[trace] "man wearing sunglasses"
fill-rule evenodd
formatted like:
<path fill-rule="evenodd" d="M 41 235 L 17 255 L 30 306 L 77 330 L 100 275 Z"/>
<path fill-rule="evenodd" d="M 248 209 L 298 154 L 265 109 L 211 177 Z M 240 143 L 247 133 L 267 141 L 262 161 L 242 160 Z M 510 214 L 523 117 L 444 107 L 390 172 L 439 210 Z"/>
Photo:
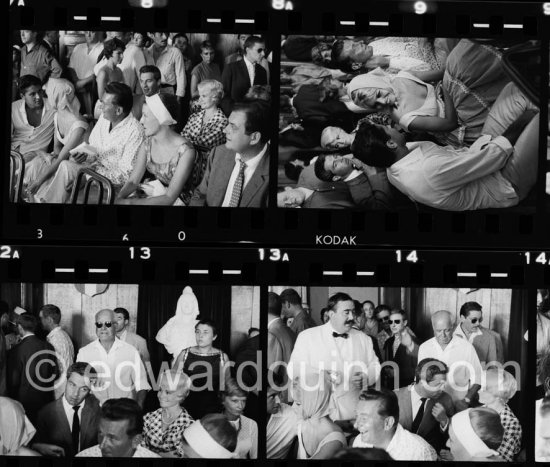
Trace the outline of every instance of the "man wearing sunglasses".
<path fill-rule="evenodd" d="M 375 316 L 379 323 L 379 328 L 380 330 L 377 336 L 377 339 L 380 352 L 383 351 L 386 340 L 390 338 L 392 334 L 390 328 L 389 321 L 391 310 L 390 306 L 383 304 L 379 304 L 375 309 Z"/>
<path fill-rule="evenodd" d="M 116 337 L 115 316 L 113 310 L 105 309 L 97 313 L 95 317 L 95 324 L 97 339 L 79 350 L 76 361 L 90 363 L 98 372 L 98 384 L 92 389 L 101 404 L 109 399 L 122 398 L 130 398 L 136 400 L 142 407 L 147 393 L 151 388 L 147 380 L 147 374 L 139 353 L 136 348 Z"/>
<path fill-rule="evenodd" d="M 482 305 L 474 301 L 463 303 L 460 309 L 460 323 L 454 331 L 454 335 L 464 338 L 473 345 L 478 355 L 480 362 L 487 363 L 497 361 L 503 363 L 502 355 L 499 355 L 498 348 L 502 346 L 500 335 L 497 333 L 481 326 L 483 319 Z"/>
<path fill-rule="evenodd" d="M 252 35 L 245 40 L 244 45 L 244 52 L 243 59 L 226 65 L 222 73 L 222 82 L 224 90 L 224 98 L 221 105 L 222 109 L 226 115 L 230 115 L 234 103 L 242 100 L 250 88 L 255 85 L 268 85 L 266 69 L 260 66 L 265 56 L 265 43 L 263 39 L 257 36 Z"/>

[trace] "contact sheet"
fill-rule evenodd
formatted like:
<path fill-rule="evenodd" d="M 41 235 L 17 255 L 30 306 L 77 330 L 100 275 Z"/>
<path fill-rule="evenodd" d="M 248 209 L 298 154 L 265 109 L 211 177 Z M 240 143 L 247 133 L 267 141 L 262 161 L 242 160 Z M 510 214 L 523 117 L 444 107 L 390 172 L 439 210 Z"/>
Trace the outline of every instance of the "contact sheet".
<path fill-rule="evenodd" d="M 0 189 L 0 465 L 92 465 L 96 456 L 133 465 L 138 462 L 203 464 L 302 465 L 307 459 L 338 467 L 366 461 L 381 465 L 417 462 L 495 462 L 531 465 L 550 461 L 550 245 L 549 4 L 541 2 L 389 1 L 321 3 L 308 0 L 241 0 L 233 5 L 211 0 L 194 5 L 168 0 L 55 1 L 10 0 L 4 46 L 8 56 L 0 98 L 5 114 L 2 130 L 5 156 Z"/>

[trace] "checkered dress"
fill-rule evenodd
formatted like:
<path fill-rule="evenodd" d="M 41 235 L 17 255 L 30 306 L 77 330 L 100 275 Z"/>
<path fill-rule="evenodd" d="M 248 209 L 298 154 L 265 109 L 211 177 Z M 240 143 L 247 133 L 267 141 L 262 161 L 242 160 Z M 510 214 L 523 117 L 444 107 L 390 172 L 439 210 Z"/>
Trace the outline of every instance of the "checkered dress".
<path fill-rule="evenodd" d="M 511 410 L 507 404 L 504 409 L 500 414 L 501 422 L 504 429 L 504 435 L 503 440 L 498 450 L 499 454 L 507 461 L 510 462 L 514 461 L 515 456 L 519 453 L 521 449 L 522 429 L 518 419 Z"/>
<path fill-rule="evenodd" d="M 178 418 L 172 423 L 166 431 L 162 432 L 162 408 L 149 413 L 144 416 L 144 422 L 142 446 L 156 453 L 177 452 L 179 456 L 183 432 L 187 427 L 193 423 L 193 419 L 183 407 L 182 412 Z"/>
<path fill-rule="evenodd" d="M 204 109 L 190 116 L 182 132 L 182 136 L 184 137 L 195 146 L 200 146 L 208 150 L 225 143 L 225 135 L 222 130 L 227 126 L 228 121 L 222 110 L 218 108 L 216 113 L 207 123 L 203 124 L 203 120 L 205 112 Z"/>

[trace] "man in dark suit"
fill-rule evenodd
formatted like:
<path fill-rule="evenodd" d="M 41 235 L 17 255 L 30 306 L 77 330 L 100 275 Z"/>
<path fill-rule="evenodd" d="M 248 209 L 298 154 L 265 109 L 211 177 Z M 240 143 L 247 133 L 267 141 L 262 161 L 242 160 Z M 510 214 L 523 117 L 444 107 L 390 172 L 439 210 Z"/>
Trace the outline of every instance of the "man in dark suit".
<path fill-rule="evenodd" d="M 278 379 L 281 381 L 284 387 L 288 381 L 288 377 L 286 371 L 286 365 L 289 362 L 296 339 L 295 333 L 287 326 L 283 322 L 281 318 L 282 303 L 280 297 L 276 293 L 270 292 L 268 294 L 268 348 L 267 361 L 268 369 L 276 374 Z M 287 392 L 286 389 L 280 396 L 287 401 Z"/>
<path fill-rule="evenodd" d="M 264 101 L 255 100 L 236 104 L 228 119 L 228 124 L 225 129 L 226 143 L 216 147 L 212 150 L 209 156 L 206 169 L 201 183 L 195 190 L 190 202 L 190 206 L 230 207 L 266 207 L 268 203 L 269 165 L 270 105 Z"/>
<path fill-rule="evenodd" d="M 34 423 L 38 410 L 53 399 L 53 384 L 56 376 L 57 366 L 54 348 L 48 343 L 35 336 L 38 323 L 37 318 L 29 313 L 24 313 L 18 316 L 17 331 L 22 340 L 8 353 L 7 379 L 8 393 L 11 398 L 21 402 L 30 421 Z"/>
<path fill-rule="evenodd" d="M 99 420 L 101 411 L 98 400 L 90 392 L 97 372 L 89 363 L 77 362 L 70 366 L 67 372 L 67 380 L 64 393 L 62 397 L 48 404 L 38 412 L 36 426 L 37 432 L 33 441 L 32 448 L 45 456 L 54 457 L 72 457 L 81 451 L 97 444 Z"/>
<path fill-rule="evenodd" d="M 444 391 L 448 369 L 446 364 L 436 359 L 426 358 L 419 362 L 415 370 L 415 383 L 410 386 L 401 388 L 395 391 L 399 402 L 399 423 L 406 429 L 424 438 L 437 452 L 445 446 L 450 418 L 454 415 L 455 411 L 451 396 Z"/>
<path fill-rule="evenodd" d="M 226 65 L 222 74 L 222 82 L 224 90 L 224 99 L 222 100 L 221 107 L 225 114 L 229 115 L 233 108 L 234 103 L 243 99 L 248 90 L 255 85 L 267 85 L 268 83 L 266 70 L 260 64 L 265 56 L 265 42 L 260 37 L 251 35 L 244 43 L 244 52 L 243 59 Z"/>

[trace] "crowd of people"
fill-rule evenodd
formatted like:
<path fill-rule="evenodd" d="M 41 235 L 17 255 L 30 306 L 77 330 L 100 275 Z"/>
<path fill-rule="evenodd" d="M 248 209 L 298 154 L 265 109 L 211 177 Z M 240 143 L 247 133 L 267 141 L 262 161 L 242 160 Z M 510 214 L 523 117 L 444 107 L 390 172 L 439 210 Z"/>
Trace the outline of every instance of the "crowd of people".
<path fill-rule="evenodd" d="M 0 346 L 0 454 L 55 457 L 130 457 L 223 458 L 256 459 L 258 454 L 258 436 L 257 419 L 258 375 L 250 370 L 242 370 L 250 358 L 256 362 L 255 352 L 259 349 L 258 329 L 251 329 L 248 340 L 235 354 L 234 362 L 215 344 L 220 332 L 213 321 L 195 316 L 191 311 L 198 309 L 196 297 L 187 288 L 178 303 L 179 318 L 187 314 L 192 315 L 192 327 L 179 335 L 184 348 L 168 347 L 175 352 L 171 364 L 163 362 L 157 374 L 152 368 L 148 348 L 152 342 L 129 330 L 129 312 L 124 308 L 102 309 L 95 316 L 96 339 L 80 348 L 76 348 L 70 335 L 60 326 L 61 312 L 57 305 L 42 305 L 37 316 L 20 308 L 9 312 L 5 303 L 1 315 Z M 146 396 L 151 390 L 156 391 L 156 410 L 146 411 Z M 171 336 L 167 327 L 155 337 L 159 343 L 170 342 Z M 185 334 L 195 335 L 193 345 L 185 341 Z M 166 325 L 173 329 L 178 323 L 172 320 Z"/>
<path fill-rule="evenodd" d="M 221 35 L 221 41 L 238 44 L 238 50 L 222 58 L 216 44 L 207 40 L 200 43 L 200 56 L 195 56 L 188 36 L 182 33 L 112 32 L 86 31 L 69 53 L 61 56 L 60 45 L 65 45 L 58 32 L 21 30 L 20 35 L 21 46 L 13 46 L 13 87 L 11 149 L 18 152 L 24 161 L 22 201 L 41 203 L 66 203 L 70 201 L 73 185 L 81 169 L 87 168 L 106 178 L 114 189 L 116 204 L 238 207 L 263 207 L 267 205 L 267 196 L 270 141 L 269 129 L 271 100 L 270 73 L 265 40 L 255 35 Z"/>
<path fill-rule="evenodd" d="M 411 326 L 406 311 L 367 300 L 361 303 L 342 291 L 332 295 L 321 313 L 322 324 L 317 325 L 302 304 L 302 298 L 295 289 L 285 289 L 280 295 L 269 291 L 268 308 L 268 332 L 267 457 L 274 459 L 310 459 L 436 461 L 517 461 L 522 455 L 522 427 L 507 403 L 519 390 L 517 378 L 503 366 L 504 354 L 501 335 L 483 326 L 483 308 L 478 302 L 462 303 L 457 324 L 449 311 L 441 310 L 431 314 L 433 337 L 421 343 Z"/>
<path fill-rule="evenodd" d="M 505 70 L 502 57 L 508 46 L 467 39 L 434 39 L 402 37 L 344 37 L 288 36 L 283 41 L 278 203 L 278 207 L 379 209 L 390 210 L 419 207 L 455 211 L 512 207 L 527 199 L 536 181 L 538 149 L 539 109 L 513 81 Z"/>

